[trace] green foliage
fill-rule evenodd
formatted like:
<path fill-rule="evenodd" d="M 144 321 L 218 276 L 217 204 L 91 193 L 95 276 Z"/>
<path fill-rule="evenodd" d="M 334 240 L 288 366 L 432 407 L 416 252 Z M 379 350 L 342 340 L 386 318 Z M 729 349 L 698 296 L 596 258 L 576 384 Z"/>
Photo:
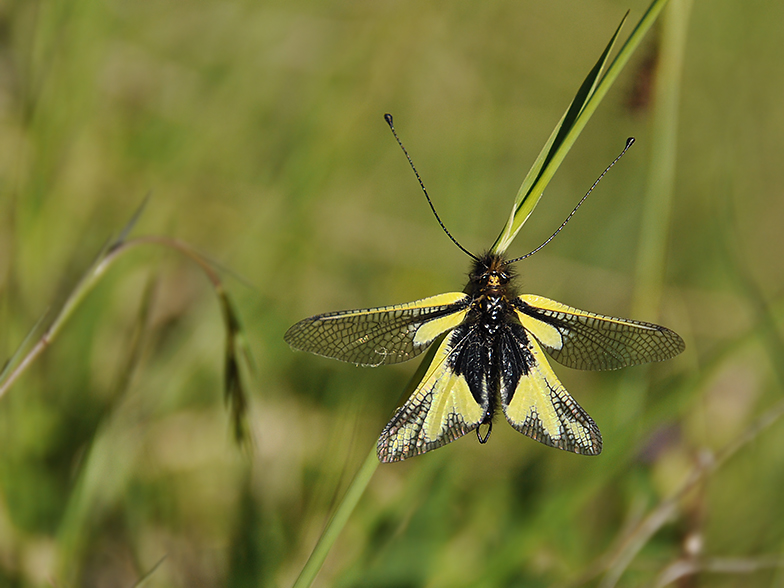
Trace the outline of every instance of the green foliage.
<path fill-rule="evenodd" d="M 630 24 L 641 19 L 649 0 L 502 3 L 92 2 L 11 2 L 0 8 L 0 239 L 2 355 L 10 358 L 49 308 L 43 329 L 78 285 L 101 246 L 127 222 L 142 196 L 153 193 L 131 236 L 162 235 L 183 241 L 229 270 L 218 272 L 232 303 L 216 303 L 214 291 L 190 261 L 159 247 L 133 248 L 96 282 L 46 349 L 0 400 L 0 586 L 291 586 L 399 398 L 415 365 L 365 370 L 291 352 L 281 339 L 288 325 L 317 311 L 397 303 L 461 288 L 468 260 L 441 234 L 381 116 L 390 111 L 447 227 L 472 252 L 492 244 L 523 176 L 628 8 Z M 775 586 L 782 583 L 784 427 L 781 423 L 782 232 L 781 104 L 784 76 L 779 65 L 784 4 L 695 3 L 686 31 L 675 141 L 665 144 L 675 163 L 663 271 L 649 272 L 661 292 L 657 319 L 685 336 L 688 352 L 674 361 L 617 375 L 556 370 L 569 390 L 592 414 L 604 433 L 605 453 L 595 459 L 555 452 L 501 426 L 484 447 L 469 438 L 399 465 L 379 466 L 316 579 L 321 586 L 487 586 L 612 585 L 658 585 L 678 562 L 693 565 L 703 585 Z M 554 243 L 519 267 L 523 290 L 605 314 L 629 316 L 639 268 L 638 246 L 647 185 L 661 172 L 655 146 L 662 129 L 652 101 L 666 38 L 658 24 L 646 37 L 560 167 L 514 247 L 524 254 L 550 234 L 631 134 L 639 140 Z M 238 314 L 254 365 L 247 423 L 252 448 L 236 448 L 232 414 L 223 407 L 227 342 L 223 311 Z M 235 329 L 231 343 L 241 358 L 243 340 Z"/>

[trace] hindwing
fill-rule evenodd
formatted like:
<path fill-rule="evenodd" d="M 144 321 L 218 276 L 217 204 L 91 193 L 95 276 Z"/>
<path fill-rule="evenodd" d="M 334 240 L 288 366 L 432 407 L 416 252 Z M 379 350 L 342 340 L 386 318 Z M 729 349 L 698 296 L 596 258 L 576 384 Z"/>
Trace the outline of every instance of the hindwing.
<path fill-rule="evenodd" d="M 399 461 L 438 448 L 476 429 L 491 417 L 495 391 L 489 366 L 489 350 L 479 339 L 475 326 L 463 324 L 447 335 L 438 347 L 422 379 L 403 406 L 398 409 L 381 434 L 377 446 L 377 452 L 380 462 Z"/>
<path fill-rule="evenodd" d="M 536 340 L 528 336 L 523 326 L 509 322 L 500 335 L 499 348 L 501 366 L 500 375 L 500 400 L 507 419 L 516 430 L 546 445 L 585 455 L 598 455 L 602 448 L 602 439 L 599 429 L 588 414 L 565 389 L 549 365 Z"/>

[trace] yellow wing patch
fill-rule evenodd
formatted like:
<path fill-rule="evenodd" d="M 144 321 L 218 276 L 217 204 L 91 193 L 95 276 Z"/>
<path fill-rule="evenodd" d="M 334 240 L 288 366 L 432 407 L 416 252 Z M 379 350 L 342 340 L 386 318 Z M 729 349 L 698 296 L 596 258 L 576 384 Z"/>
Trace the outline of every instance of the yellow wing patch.
<path fill-rule="evenodd" d="M 525 329 L 535 336 L 537 340 L 547 347 L 554 349 L 561 349 L 563 345 L 563 338 L 561 332 L 554 326 L 537 319 L 519 311 L 515 311 Z"/>
<path fill-rule="evenodd" d="M 458 350 L 463 341 L 453 341 L 454 336 L 447 336 L 438 349 L 423 379 L 406 402 L 396 413 L 378 439 L 377 454 L 381 462 L 393 462 L 424 453 L 448 443 L 477 428 L 482 421 L 486 409 L 476 402 L 464 377 L 455 373 L 449 365 L 449 357 Z"/>
<path fill-rule="evenodd" d="M 512 383 L 503 381 L 501 397 L 507 419 L 515 429 L 530 437 L 547 445 L 585 455 L 598 455 L 602 448 L 601 434 L 591 418 L 567 392 L 549 365 L 538 343 L 533 339 L 529 338 L 528 348 L 531 354 L 526 373 L 522 374 L 510 398 L 509 394 Z"/>
<path fill-rule="evenodd" d="M 425 418 L 423 430 L 425 442 L 435 442 L 453 418 L 458 417 L 470 423 L 481 421 L 483 414 L 481 407 L 474 399 L 464 377 L 455 374 L 446 369 L 443 377 L 434 384 L 432 393 L 433 397 L 430 409 Z"/>
<path fill-rule="evenodd" d="M 432 307 L 436 307 L 447 306 L 463 300 L 467 298 L 467 294 L 456 292 L 450 292 L 436 295 L 415 301 L 407 303 L 364 309 L 360 309 L 348 311 L 342 311 L 320 315 L 324 320 L 331 319 L 339 319 L 343 317 L 347 317 L 373 314 L 381 312 L 398 311 L 402 311 L 412 309 L 428 309 Z"/>
<path fill-rule="evenodd" d="M 442 333 L 457 326 L 463 322 L 468 312 L 468 307 L 462 310 L 454 312 L 445 316 L 427 321 L 417 328 L 416 333 L 413 340 L 414 344 L 419 346 L 428 344 Z"/>

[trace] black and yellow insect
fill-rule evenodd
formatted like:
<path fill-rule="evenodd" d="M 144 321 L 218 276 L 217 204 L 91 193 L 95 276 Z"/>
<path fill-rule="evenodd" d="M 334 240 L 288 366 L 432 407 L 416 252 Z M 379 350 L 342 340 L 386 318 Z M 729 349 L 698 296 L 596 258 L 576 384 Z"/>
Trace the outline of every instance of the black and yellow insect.
<path fill-rule="evenodd" d="M 494 414 L 500 408 L 513 428 L 546 445 L 585 455 L 598 455 L 602 448 L 602 437 L 594 421 L 563 387 L 547 361 L 543 349 L 554 360 L 569 367 L 586 370 L 609 370 L 671 358 L 684 350 L 683 340 L 674 332 L 659 325 L 593 314 L 535 295 L 517 295 L 511 264 L 522 258 L 507 260 L 499 254 L 489 253 L 476 257 L 466 251 L 475 260 L 464 291 L 437 295 L 406 304 L 322 314 L 298 322 L 285 333 L 285 341 L 294 348 L 362 366 L 378 366 L 406 361 L 420 354 L 436 341 L 438 346 L 419 384 L 381 433 L 376 449 L 381 462 L 395 462 L 438 448 L 474 430 L 482 444 L 489 438 Z"/>

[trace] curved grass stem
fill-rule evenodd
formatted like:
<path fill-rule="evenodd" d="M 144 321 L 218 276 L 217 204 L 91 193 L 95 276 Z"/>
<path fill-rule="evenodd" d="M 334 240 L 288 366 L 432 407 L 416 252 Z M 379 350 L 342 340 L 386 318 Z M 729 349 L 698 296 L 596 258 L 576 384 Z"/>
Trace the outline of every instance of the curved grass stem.
<path fill-rule="evenodd" d="M 227 331 L 224 384 L 226 397 L 231 407 L 236 440 L 241 441 L 245 438 L 244 416 L 247 404 L 246 396 L 239 373 L 238 349 L 244 351 L 246 358 L 251 359 L 243 343 L 240 322 L 220 277 L 212 264 L 188 244 L 173 238 L 158 236 L 146 236 L 126 241 L 124 236 L 136 220 L 137 214 L 118 239 L 103 249 L 66 299 L 48 327 L 28 351 L 24 352 L 28 336 L 0 374 L 0 400 L 56 338 L 68 320 L 104 275 L 121 256 L 138 246 L 151 244 L 174 250 L 190 259 L 197 264 L 211 283 L 219 301 Z"/>

